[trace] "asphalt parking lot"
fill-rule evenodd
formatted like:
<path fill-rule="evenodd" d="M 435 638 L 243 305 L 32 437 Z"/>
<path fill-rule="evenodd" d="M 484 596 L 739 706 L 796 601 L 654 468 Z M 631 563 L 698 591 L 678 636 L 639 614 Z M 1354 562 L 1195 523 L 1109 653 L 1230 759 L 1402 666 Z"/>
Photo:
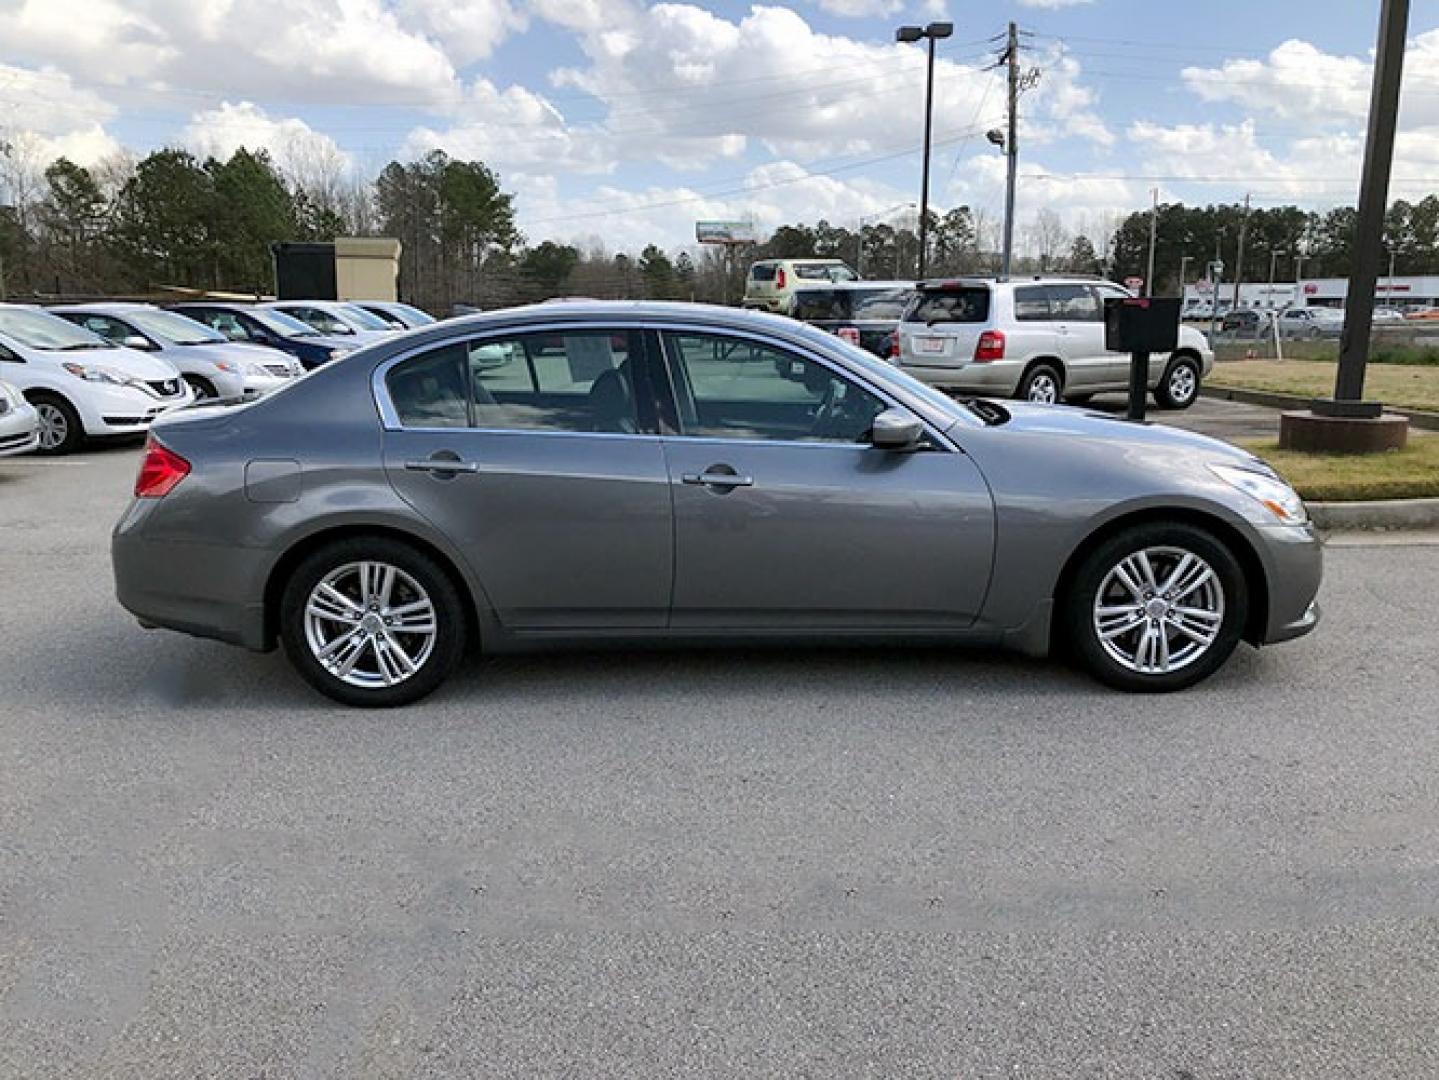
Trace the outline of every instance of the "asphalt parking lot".
<path fill-rule="evenodd" d="M 107 533 L 127 498 L 138 454 L 131 447 L 0 467 L 0 1077 L 459 1077 L 464 1076 L 1339 1077 L 1439 1075 L 1439 619 L 1439 547 L 1351 542 L 1329 551 L 1325 624 L 1311 638 L 1262 652 L 1245 649 L 1207 685 L 1165 699 L 1118 696 L 1059 666 L 999 654 L 904 650 L 545 656 L 479 661 L 425 703 L 398 713 L 347 712 L 311 694 L 280 659 L 138 628 L 111 599 Z"/>

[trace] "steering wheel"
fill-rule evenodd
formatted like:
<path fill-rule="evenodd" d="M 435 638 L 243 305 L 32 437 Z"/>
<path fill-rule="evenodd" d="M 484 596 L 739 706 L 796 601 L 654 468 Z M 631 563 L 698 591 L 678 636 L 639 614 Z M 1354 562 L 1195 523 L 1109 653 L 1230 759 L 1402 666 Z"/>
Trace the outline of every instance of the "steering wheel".
<path fill-rule="evenodd" d="M 837 380 L 829 379 L 822 398 L 816 409 L 808 434 L 812 437 L 820 438 L 830 434 L 832 425 L 839 415 L 840 400 L 838 391 L 839 387 Z"/>

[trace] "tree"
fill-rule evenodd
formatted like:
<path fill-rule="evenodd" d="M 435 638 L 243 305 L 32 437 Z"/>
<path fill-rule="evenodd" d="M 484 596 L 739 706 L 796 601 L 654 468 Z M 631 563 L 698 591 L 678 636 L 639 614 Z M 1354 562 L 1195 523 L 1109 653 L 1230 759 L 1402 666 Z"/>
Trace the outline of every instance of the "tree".
<path fill-rule="evenodd" d="M 187 151 L 159 150 L 142 160 L 120 194 L 116 206 L 114 227 L 117 250 L 129 265 L 135 285 L 158 283 L 217 286 L 217 251 L 213 225 L 218 215 L 212 176 Z"/>
<path fill-rule="evenodd" d="M 1040 272 L 1050 271 L 1056 265 L 1069 237 L 1068 231 L 1057 213 L 1051 209 L 1046 207 L 1039 210 L 1036 214 L 1030 230 L 1032 239 L 1039 261 Z"/>
<path fill-rule="evenodd" d="M 684 299 L 695 300 L 696 269 L 689 252 L 682 250 L 675 261 L 675 271 L 680 293 Z"/>
<path fill-rule="evenodd" d="M 566 282 L 578 263 L 581 256 L 576 248 L 547 241 L 526 252 L 519 262 L 520 274 L 533 286 L 538 298 L 547 298 L 561 294 Z"/>
<path fill-rule="evenodd" d="M 272 244 L 296 238 L 299 232 L 294 199 L 265 151 L 252 152 L 241 147 L 226 163 L 211 159 L 203 166 L 213 182 L 214 214 L 215 284 L 257 292 L 265 291 L 273 279 Z"/>
<path fill-rule="evenodd" d="M 1094 249 L 1093 243 L 1085 235 L 1079 235 L 1074 238 L 1066 261 L 1068 270 L 1073 273 L 1092 275 L 1102 274 L 1102 267 L 1099 258 Z"/>
<path fill-rule="evenodd" d="M 652 299 L 675 299 L 678 295 L 678 281 L 674 266 L 664 252 L 656 246 L 652 244 L 645 247 L 641 254 L 638 265 L 639 271 L 644 283 L 645 295 Z"/>

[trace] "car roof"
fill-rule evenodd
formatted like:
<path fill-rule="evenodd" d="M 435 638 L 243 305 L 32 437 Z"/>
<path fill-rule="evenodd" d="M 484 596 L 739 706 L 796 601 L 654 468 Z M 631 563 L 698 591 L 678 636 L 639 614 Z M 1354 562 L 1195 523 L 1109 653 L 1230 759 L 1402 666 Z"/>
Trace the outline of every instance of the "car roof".
<path fill-rule="evenodd" d="M 915 281 L 883 280 L 869 280 L 864 280 L 824 283 L 807 283 L 796 286 L 795 291 L 823 291 L 827 292 L 840 291 L 850 291 L 862 289 L 885 288 L 895 289 L 900 288 L 913 289 L 917 286 Z"/>
<path fill-rule="evenodd" d="M 138 310 L 158 310 L 155 305 L 141 302 L 123 301 L 98 301 L 94 302 L 71 304 L 53 305 L 48 309 L 56 313 L 73 312 L 83 313 L 87 312 L 96 313 L 122 313 Z"/>

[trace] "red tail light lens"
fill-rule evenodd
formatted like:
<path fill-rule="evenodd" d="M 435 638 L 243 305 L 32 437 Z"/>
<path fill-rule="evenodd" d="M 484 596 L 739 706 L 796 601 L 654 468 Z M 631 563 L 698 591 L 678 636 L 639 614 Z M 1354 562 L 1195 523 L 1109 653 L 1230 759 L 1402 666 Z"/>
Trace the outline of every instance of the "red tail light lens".
<path fill-rule="evenodd" d="M 147 440 L 145 452 L 134 489 L 134 495 L 138 498 L 162 498 L 190 473 L 191 466 L 185 459 L 157 442 L 152 437 Z"/>
<path fill-rule="evenodd" d="M 974 357 L 975 362 L 984 362 L 1002 360 L 1005 354 L 1005 336 L 1002 331 L 994 330 L 988 330 L 981 333 L 976 346 Z"/>
<path fill-rule="evenodd" d="M 836 332 L 838 337 L 852 344 L 856 345 L 860 344 L 860 333 L 858 329 L 854 327 L 841 327 Z"/>
<path fill-rule="evenodd" d="M 781 290 L 785 288 L 786 284 L 786 271 L 782 268 L 777 268 L 774 279 L 776 288 Z"/>
<path fill-rule="evenodd" d="M 890 332 L 888 353 L 889 359 L 897 361 L 900 357 L 900 352 L 899 331 L 896 329 Z"/>

